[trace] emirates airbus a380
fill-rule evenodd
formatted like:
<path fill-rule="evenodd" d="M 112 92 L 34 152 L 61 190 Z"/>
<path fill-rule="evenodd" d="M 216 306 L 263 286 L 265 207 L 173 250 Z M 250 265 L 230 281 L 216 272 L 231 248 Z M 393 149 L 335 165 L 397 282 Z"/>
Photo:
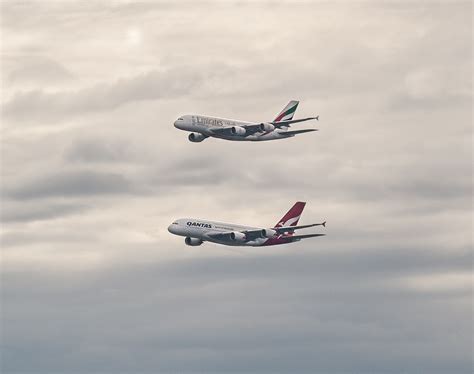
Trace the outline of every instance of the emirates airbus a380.
<path fill-rule="evenodd" d="M 211 221 L 199 219 L 187 218 L 179 219 L 174 222 L 168 227 L 168 231 L 173 234 L 185 237 L 185 243 L 190 246 L 199 246 L 205 241 L 232 246 L 267 246 L 291 243 L 304 239 L 314 237 L 323 236 L 326 234 L 315 234 L 295 235 L 295 230 L 303 229 L 316 226 L 325 226 L 326 222 L 298 226 L 297 224 L 300 217 L 305 206 L 305 202 L 297 202 L 283 217 L 273 228 L 259 228 Z"/>
<path fill-rule="evenodd" d="M 289 102 L 273 121 L 267 122 L 251 122 L 199 115 L 185 115 L 179 118 L 174 122 L 174 126 L 178 129 L 191 132 L 188 138 L 192 142 L 201 142 L 208 137 L 212 137 L 237 141 L 264 141 L 289 138 L 302 133 L 317 131 L 317 129 L 288 130 L 291 124 L 307 121 L 315 119 L 318 120 L 319 116 L 292 120 L 299 102 L 294 100 Z"/>

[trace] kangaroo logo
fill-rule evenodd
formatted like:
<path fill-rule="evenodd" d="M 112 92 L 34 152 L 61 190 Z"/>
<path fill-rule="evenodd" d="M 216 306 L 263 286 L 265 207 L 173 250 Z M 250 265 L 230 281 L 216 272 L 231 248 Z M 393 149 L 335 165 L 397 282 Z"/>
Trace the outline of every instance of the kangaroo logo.
<path fill-rule="evenodd" d="M 290 226 L 299 220 L 300 216 L 299 214 L 298 216 L 288 219 L 286 222 L 284 221 L 279 222 L 277 226 L 278 227 L 283 227 Z"/>

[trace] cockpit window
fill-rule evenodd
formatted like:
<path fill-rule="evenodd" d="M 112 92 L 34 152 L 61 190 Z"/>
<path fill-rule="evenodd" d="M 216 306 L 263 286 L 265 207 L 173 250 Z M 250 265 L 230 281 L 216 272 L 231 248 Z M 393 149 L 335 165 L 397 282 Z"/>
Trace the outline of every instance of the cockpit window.
<path fill-rule="evenodd" d="M 178 222 L 174 222 L 171 224 L 175 225 L 178 225 Z"/>
<path fill-rule="evenodd" d="M 179 120 L 185 120 L 181 117 L 179 118 L 177 119 Z"/>

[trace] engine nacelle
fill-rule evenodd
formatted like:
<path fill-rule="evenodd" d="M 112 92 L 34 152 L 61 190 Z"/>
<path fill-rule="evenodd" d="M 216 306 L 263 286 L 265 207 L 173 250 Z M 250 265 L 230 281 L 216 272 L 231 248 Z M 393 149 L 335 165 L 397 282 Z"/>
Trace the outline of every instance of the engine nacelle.
<path fill-rule="evenodd" d="M 200 239 L 195 238 L 187 237 L 185 239 L 185 244 L 189 246 L 199 246 L 204 242 Z"/>
<path fill-rule="evenodd" d="M 246 129 L 242 127 L 237 126 L 233 126 L 231 129 L 231 133 L 234 135 L 243 136 L 246 134 Z"/>
<path fill-rule="evenodd" d="M 261 233 L 262 237 L 267 238 L 271 238 L 277 235 L 277 231 L 276 231 L 272 229 L 262 229 Z"/>
<path fill-rule="evenodd" d="M 244 242 L 246 238 L 245 234 L 244 234 L 240 232 L 232 232 L 230 235 L 231 240 L 239 242 Z"/>
<path fill-rule="evenodd" d="M 274 131 L 275 127 L 273 124 L 269 123 L 261 123 L 260 126 L 261 131 L 268 132 Z"/>
<path fill-rule="evenodd" d="M 199 133 L 191 133 L 188 137 L 189 141 L 194 142 L 201 142 L 208 137 L 204 135 Z"/>

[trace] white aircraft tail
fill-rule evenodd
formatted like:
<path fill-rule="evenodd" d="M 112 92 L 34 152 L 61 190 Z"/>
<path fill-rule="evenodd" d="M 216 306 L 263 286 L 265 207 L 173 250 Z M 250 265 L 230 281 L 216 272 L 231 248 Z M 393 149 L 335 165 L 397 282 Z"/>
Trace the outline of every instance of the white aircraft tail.
<path fill-rule="evenodd" d="M 281 121 L 292 120 L 293 117 L 299 103 L 299 101 L 293 100 L 292 99 L 278 115 L 274 120 L 273 122 L 277 122 Z"/>

